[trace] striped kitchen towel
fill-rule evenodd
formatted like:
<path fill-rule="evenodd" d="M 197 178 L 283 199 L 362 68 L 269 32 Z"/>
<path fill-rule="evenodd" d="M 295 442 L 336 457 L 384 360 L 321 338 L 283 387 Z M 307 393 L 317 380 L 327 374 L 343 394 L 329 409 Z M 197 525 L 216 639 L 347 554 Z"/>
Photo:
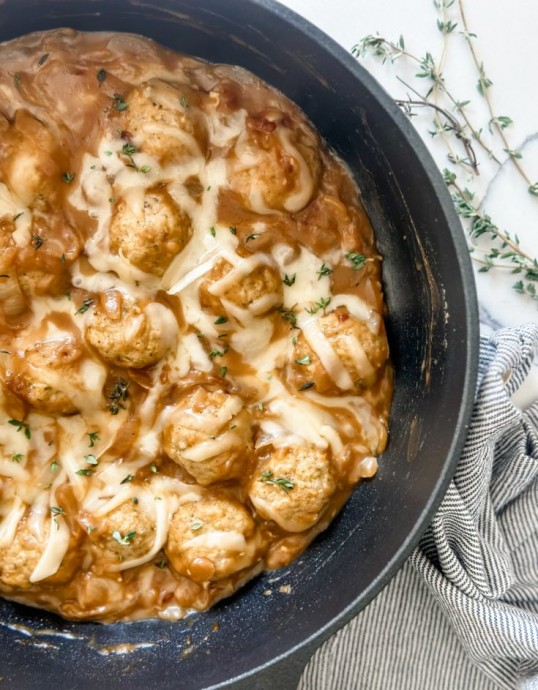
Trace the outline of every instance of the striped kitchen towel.
<path fill-rule="evenodd" d="M 482 338 L 477 396 L 466 443 L 456 473 L 437 514 L 408 562 L 381 594 L 363 611 L 316 653 L 300 681 L 299 690 L 492 690 L 496 688 L 538 690 L 538 400 L 523 413 L 510 400 L 527 375 L 538 350 L 538 324 L 530 324 L 517 329 L 505 329 L 490 338 Z"/>

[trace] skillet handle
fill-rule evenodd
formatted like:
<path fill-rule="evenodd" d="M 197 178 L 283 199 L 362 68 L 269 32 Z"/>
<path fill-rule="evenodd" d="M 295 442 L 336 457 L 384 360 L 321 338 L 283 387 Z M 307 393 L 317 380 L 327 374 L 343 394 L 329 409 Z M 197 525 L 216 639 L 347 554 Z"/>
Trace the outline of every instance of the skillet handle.
<path fill-rule="evenodd" d="M 297 690 L 298 685 L 303 672 L 311 657 L 316 650 L 317 645 L 308 645 L 308 646 L 283 659 L 260 670 L 253 676 L 233 684 L 233 690 Z"/>

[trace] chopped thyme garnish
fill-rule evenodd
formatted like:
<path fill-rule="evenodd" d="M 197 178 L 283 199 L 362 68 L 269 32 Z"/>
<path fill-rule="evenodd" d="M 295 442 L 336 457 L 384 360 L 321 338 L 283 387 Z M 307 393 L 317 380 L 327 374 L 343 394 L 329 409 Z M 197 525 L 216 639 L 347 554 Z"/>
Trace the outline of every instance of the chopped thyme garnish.
<path fill-rule="evenodd" d="M 351 262 L 353 270 L 361 270 L 364 266 L 367 260 L 367 258 L 365 255 L 357 253 L 347 253 L 344 257 Z"/>
<path fill-rule="evenodd" d="M 128 107 L 129 106 L 125 103 L 120 95 L 116 93 L 113 96 L 114 101 L 115 109 L 119 112 L 125 111 Z"/>
<path fill-rule="evenodd" d="M 100 438 L 98 432 L 94 431 L 95 432 L 90 432 L 86 434 L 89 436 L 89 448 L 93 448 L 98 440 L 100 440 Z"/>
<path fill-rule="evenodd" d="M 296 280 L 296 274 L 289 276 L 286 273 L 283 279 L 283 283 L 287 286 L 293 286 Z"/>
<path fill-rule="evenodd" d="M 180 103 L 183 108 L 185 108 L 189 107 L 189 104 L 187 98 L 184 96 L 182 96 L 180 100 Z"/>
<path fill-rule="evenodd" d="M 167 566 L 168 562 L 164 557 L 159 560 L 160 561 L 155 562 L 155 566 L 160 569 L 164 569 Z"/>
<path fill-rule="evenodd" d="M 209 353 L 209 357 L 212 359 L 216 357 L 220 357 L 224 356 L 227 353 L 228 349 L 226 346 L 223 351 L 217 350 L 213 350 Z"/>
<path fill-rule="evenodd" d="M 232 235 L 237 235 L 237 228 L 233 226 L 229 226 L 231 227 L 229 228 Z"/>
<path fill-rule="evenodd" d="M 22 211 L 18 213 L 13 217 L 13 222 L 15 222 L 25 213 Z"/>
<path fill-rule="evenodd" d="M 216 230 L 214 226 L 212 226 L 209 231 L 212 236 L 212 237 L 216 237 Z"/>
<path fill-rule="evenodd" d="M 136 147 L 130 143 L 127 143 L 123 145 L 122 149 L 122 153 L 129 157 L 133 156 L 137 151 Z"/>
<path fill-rule="evenodd" d="M 84 458 L 87 464 L 95 466 L 98 465 L 98 461 L 94 454 L 88 454 L 84 456 Z"/>
<path fill-rule="evenodd" d="M 280 487 L 287 495 L 291 489 L 292 491 L 295 486 L 294 482 L 288 478 L 279 477 L 275 478 L 273 472 L 267 470 L 262 472 L 258 481 L 271 485 Z"/>
<path fill-rule="evenodd" d="M 75 472 L 77 475 L 84 476 L 92 476 L 94 473 L 94 471 L 90 469 L 84 468 L 82 469 L 80 469 Z"/>
<path fill-rule="evenodd" d="M 100 69 L 97 73 L 96 77 L 99 84 L 101 86 L 106 79 L 107 77 L 107 73 L 105 69 Z"/>
<path fill-rule="evenodd" d="M 65 254 L 62 254 L 60 258 L 60 261 L 62 265 L 65 265 L 66 261 L 66 259 Z"/>
<path fill-rule="evenodd" d="M 75 173 L 69 172 L 65 171 L 67 172 L 63 172 L 62 179 L 65 183 L 70 184 L 73 180 L 75 177 Z"/>
<path fill-rule="evenodd" d="M 29 426 L 25 421 L 15 419 L 11 419 L 7 421 L 11 425 L 17 427 L 17 432 L 23 431 L 24 435 L 27 439 L 31 439 L 31 431 Z"/>
<path fill-rule="evenodd" d="M 246 237 L 245 242 L 247 242 L 251 240 L 254 240 L 260 237 L 261 235 L 261 233 L 252 233 Z"/>
<path fill-rule="evenodd" d="M 119 531 L 116 530 L 112 532 L 112 538 L 120 544 L 123 545 L 130 545 L 136 535 L 136 531 L 131 531 L 127 533 L 123 536 Z"/>
<path fill-rule="evenodd" d="M 92 298 L 86 298 L 83 302 L 81 306 L 76 310 L 75 315 L 78 314 L 84 314 L 90 307 L 94 305 L 94 299 Z"/>
<path fill-rule="evenodd" d="M 192 523 L 191 527 L 191 531 L 196 531 L 200 530 L 203 526 L 203 523 L 199 521 L 195 521 L 197 522 Z"/>
<path fill-rule="evenodd" d="M 319 270 L 318 273 L 318 280 L 319 280 L 324 276 L 328 276 L 332 274 L 333 273 L 333 269 L 332 269 L 324 263 L 322 263 L 322 265 Z"/>
<path fill-rule="evenodd" d="M 47 60 L 50 54 L 46 53 L 39 58 L 37 65 L 38 63 L 38 66 L 42 66 Z"/>
<path fill-rule="evenodd" d="M 13 453 L 11 457 L 11 460 L 16 463 L 20 463 L 24 456 L 23 454 L 19 452 L 20 453 Z"/>
<path fill-rule="evenodd" d="M 64 512 L 63 508 L 54 506 L 53 505 L 50 509 L 51 513 L 54 515 L 60 515 L 64 514 Z"/>
<path fill-rule="evenodd" d="M 304 391 L 314 387 L 315 383 L 311 381 L 303 383 L 300 387 L 299 390 L 300 391 Z"/>
<path fill-rule="evenodd" d="M 223 379 L 226 376 L 228 369 L 226 366 L 222 366 L 221 369 L 220 374 Z"/>
<path fill-rule="evenodd" d="M 123 485 L 123 484 L 131 482 L 134 478 L 135 477 L 131 474 L 129 474 L 119 483 Z"/>
<path fill-rule="evenodd" d="M 106 405 L 112 415 L 117 415 L 120 409 L 125 409 L 125 407 L 122 403 L 128 399 L 128 389 L 131 383 L 120 377 L 117 380 L 108 398 L 111 402 Z"/>
<path fill-rule="evenodd" d="M 150 466 L 150 471 L 153 473 L 158 473 L 159 471 L 158 466 L 154 463 L 153 462 Z"/>
<path fill-rule="evenodd" d="M 280 313 L 283 320 L 290 323 L 290 329 L 297 328 L 297 316 L 294 311 L 293 311 L 295 307 L 290 308 L 292 309 L 287 309 L 283 306 L 278 308 L 278 312 Z"/>
<path fill-rule="evenodd" d="M 222 316 L 222 315 L 216 318 L 214 322 L 216 325 L 220 325 L 225 323 L 228 322 L 228 318 L 226 316 Z"/>
<path fill-rule="evenodd" d="M 319 302 L 316 303 L 314 307 L 310 307 L 304 308 L 308 313 L 312 315 L 316 313 L 320 310 L 324 310 L 331 302 L 331 297 L 321 298 Z"/>
<path fill-rule="evenodd" d="M 31 242 L 33 244 L 35 251 L 36 251 L 41 248 L 46 240 L 40 236 L 38 235 L 32 235 Z"/>
<path fill-rule="evenodd" d="M 310 365 L 311 363 L 311 358 L 308 354 L 303 357 L 295 360 L 295 364 L 300 365 Z"/>
<path fill-rule="evenodd" d="M 57 462 L 53 461 L 50 466 L 50 468 L 51 472 L 55 473 L 57 472 L 59 468 L 59 464 Z"/>

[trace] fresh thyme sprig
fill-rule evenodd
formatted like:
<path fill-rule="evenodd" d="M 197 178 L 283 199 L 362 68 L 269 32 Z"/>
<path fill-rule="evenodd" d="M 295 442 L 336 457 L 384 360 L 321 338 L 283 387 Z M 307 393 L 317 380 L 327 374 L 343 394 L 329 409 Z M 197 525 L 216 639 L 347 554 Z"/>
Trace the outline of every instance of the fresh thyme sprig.
<path fill-rule="evenodd" d="M 427 89 L 423 94 L 416 88 L 397 76 L 407 90 L 409 98 L 395 100 L 409 117 L 416 115 L 416 109 L 430 108 L 434 112 L 433 127 L 429 132 L 433 137 L 440 136 L 446 145 L 449 164 L 465 174 L 466 184 L 461 185 L 454 170 L 444 169 L 443 176 L 450 189 L 457 212 L 463 220 L 468 234 L 470 251 L 474 262 L 480 265 L 479 272 L 487 272 L 494 268 L 509 270 L 521 278 L 512 286 L 515 291 L 538 301 L 538 261 L 522 248 L 517 234 L 501 229 L 483 208 L 474 191 L 469 188 L 469 175 L 478 176 L 480 163 L 478 150 L 499 167 L 504 164 L 505 153 L 524 181 L 528 192 L 538 197 L 538 183 L 530 179 L 521 162 L 522 153 L 510 143 L 506 131 L 512 124 L 512 119 L 506 115 L 495 114 L 489 94 L 493 83 L 475 47 L 476 34 L 470 31 L 465 13 L 464 0 L 433 0 L 438 13 L 437 27 L 442 35 L 442 48 L 440 57 L 437 61 L 430 51 L 419 57 L 407 48 L 403 35 L 395 42 L 378 35 L 369 35 L 360 40 L 351 51 L 358 59 L 371 55 L 392 64 L 402 59 L 417 67 L 416 79 L 427 83 Z M 470 100 L 458 100 L 449 86 L 443 73 L 448 37 L 454 34 L 462 36 L 468 46 L 473 63 L 477 71 L 477 91 L 485 102 L 489 117 L 486 128 L 475 125 L 469 112 Z M 459 16 L 448 16 L 450 7 L 452 15 L 456 9 Z M 459 153 L 457 146 L 462 147 Z"/>
<path fill-rule="evenodd" d="M 465 187 L 461 187 L 457 180 L 456 174 L 446 169 L 442 172 L 444 179 L 451 191 L 454 204 L 459 215 L 468 221 L 468 233 L 472 240 L 485 236 L 490 240 L 491 244 L 486 250 L 475 245 L 471 246 L 471 253 L 480 252 L 482 257 L 472 256 L 475 262 L 481 264 L 480 272 L 487 272 L 494 268 L 510 269 L 511 273 L 521 275 L 520 279 L 513 285 L 513 289 L 520 294 L 526 294 L 533 300 L 538 301 L 538 294 L 535 283 L 538 279 L 538 261 L 527 254 L 520 246 L 519 237 L 505 230 L 501 231 L 488 214 L 480 210 L 475 201 L 475 194 Z"/>

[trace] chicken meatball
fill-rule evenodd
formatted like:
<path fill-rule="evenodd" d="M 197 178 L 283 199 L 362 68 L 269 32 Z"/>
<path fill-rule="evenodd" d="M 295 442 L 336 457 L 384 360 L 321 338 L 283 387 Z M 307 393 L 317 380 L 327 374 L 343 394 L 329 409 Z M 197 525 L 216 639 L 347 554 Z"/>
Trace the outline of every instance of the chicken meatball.
<path fill-rule="evenodd" d="M 200 300 L 202 307 L 216 314 L 222 313 L 226 311 L 221 300 L 228 301 L 242 309 L 249 309 L 254 315 L 261 316 L 282 302 L 282 296 L 283 292 L 282 283 L 277 267 L 267 263 L 260 263 L 250 272 L 246 275 L 240 276 L 232 284 L 219 286 L 218 282 L 228 274 L 232 268 L 231 264 L 223 259 L 218 259 L 200 286 Z"/>
<path fill-rule="evenodd" d="M 321 163 L 316 148 L 316 142 L 305 132 L 292 129 L 283 113 L 272 110 L 264 114 L 247 119 L 247 133 L 241 137 L 236 146 L 236 158 L 230 161 L 230 185 L 232 190 L 238 193 L 247 207 L 258 213 L 267 213 L 275 210 L 296 213 L 306 207 L 313 197 L 318 188 L 321 171 Z"/>
<path fill-rule="evenodd" d="M 239 503 L 218 494 L 208 494 L 200 500 L 183 503 L 173 517 L 170 528 L 168 541 L 165 551 L 172 566 L 179 574 L 187 576 L 197 582 L 204 582 L 218 580 L 253 565 L 259 558 L 259 539 L 255 523 L 248 511 Z"/>
<path fill-rule="evenodd" d="M 132 264 L 143 271 L 161 277 L 177 254 L 183 250 L 192 235 L 192 228 L 190 218 L 173 200 L 166 190 L 155 188 L 146 193 L 142 203 L 130 203 L 125 199 L 121 199 L 116 206 L 109 229 L 111 250 L 122 255 Z"/>
<path fill-rule="evenodd" d="M 199 386 L 178 404 L 174 413 L 164 430 L 164 447 L 166 454 L 196 479 L 198 483 L 205 486 L 218 481 L 222 481 L 244 475 L 252 442 L 251 419 L 240 398 L 221 391 L 209 391 Z"/>
<path fill-rule="evenodd" d="M 334 353 L 338 369 L 341 373 L 340 378 L 333 372 L 333 378 L 324 367 L 319 357 L 310 346 L 304 333 L 299 334 L 290 371 L 292 382 L 298 388 L 313 383 L 317 391 L 324 394 L 338 393 L 342 390 L 362 390 L 371 386 L 376 380 L 378 371 L 388 357 L 388 348 L 384 330 L 377 334 L 372 333 L 367 324 L 351 315 L 345 307 L 339 307 L 319 319 L 318 324 L 321 331 L 329 343 Z"/>
<path fill-rule="evenodd" d="M 277 448 L 268 457 L 263 458 L 252 478 L 249 487 L 249 497 L 257 511 L 263 518 L 274 521 L 285 530 L 291 532 L 301 532 L 311 527 L 317 522 L 336 487 L 334 470 L 327 453 L 311 445 Z"/>
<path fill-rule="evenodd" d="M 19 524 L 14 539 L 10 545 L 0 553 L 0 581 L 7 586 L 26 589 L 32 586 L 30 578 L 41 558 L 46 547 L 51 527 L 51 520 L 47 519 L 42 535 L 36 534 L 32 528 L 31 521 L 24 517 Z M 45 584 L 59 584 L 69 581 L 79 564 L 79 555 L 75 549 L 79 538 L 72 535 L 68 551 L 56 573 L 40 581 Z"/>
<path fill-rule="evenodd" d="M 86 338 L 104 359 L 120 367 L 143 368 L 154 364 L 163 357 L 168 347 L 173 345 L 177 336 L 177 323 L 171 311 L 157 302 L 149 304 L 144 307 L 124 291 L 111 289 L 102 294 L 99 305 L 95 307 L 86 329 Z"/>
<path fill-rule="evenodd" d="M 176 160 L 200 153 L 200 141 L 203 137 L 200 118 L 189 99 L 188 87 L 176 87 L 159 79 L 151 79 L 146 83 L 134 88 L 126 98 L 125 127 L 141 151 L 165 161 Z"/>
<path fill-rule="evenodd" d="M 11 391 L 38 411 L 50 414 L 70 415 L 77 412 L 76 389 L 81 383 L 79 375 L 79 364 L 82 357 L 82 350 L 74 338 L 59 338 L 49 340 L 39 341 L 25 350 L 16 354 L 13 359 L 13 370 L 6 382 Z"/>
<path fill-rule="evenodd" d="M 155 520 L 141 501 L 136 503 L 131 500 L 127 500 L 119 506 L 107 513 L 94 524 L 90 525 L 88 531 L 91 543 L 96 546 L 100 558 L 115 565 L 119 562 L 142 557 L 150 551 L 154 544 L 155 540 L 156 527 Z"/>
<path fill-rule="evenodd" d="M 43 123 L 25 110 L 16 110 L 14 123 L 7 136 L 12 152 L 6 162 L 5 169 L 6 179 L 13 193 L 27 205 L 32 203 L 36 197 L 51 198 L 55 196 L 58 182 L 61 178 L 62 173 L 57 161 L 57 154 L 58 145 L 50 129 Z"/>

